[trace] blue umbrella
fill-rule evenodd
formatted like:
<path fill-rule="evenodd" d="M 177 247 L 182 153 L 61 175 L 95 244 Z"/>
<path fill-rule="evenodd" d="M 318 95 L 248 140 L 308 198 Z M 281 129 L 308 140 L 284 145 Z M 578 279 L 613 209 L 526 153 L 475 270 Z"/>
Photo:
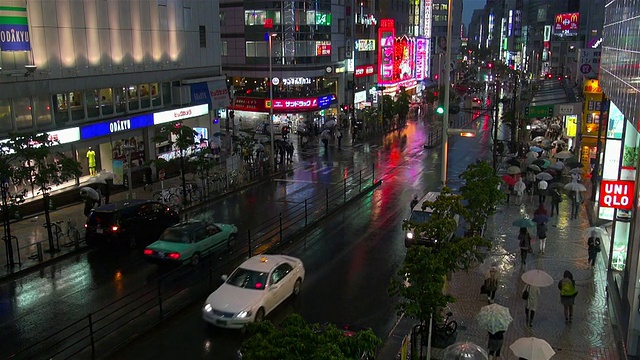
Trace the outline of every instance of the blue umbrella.
<path fill-rule="evenodd" d="M 531 146 L 530 149 L 530 151 L 538 152 L 542 152 L 543 150 L 543 149 L 537 146 Z"/>
<path fill-rule="evenodd" d="M 536 225 L 536 223 L 529 219 L 525 218 L 520 218 L 512 223 L 512 225 L 518 227 L 522 228 L 526 228 L 535 227 Z"/>

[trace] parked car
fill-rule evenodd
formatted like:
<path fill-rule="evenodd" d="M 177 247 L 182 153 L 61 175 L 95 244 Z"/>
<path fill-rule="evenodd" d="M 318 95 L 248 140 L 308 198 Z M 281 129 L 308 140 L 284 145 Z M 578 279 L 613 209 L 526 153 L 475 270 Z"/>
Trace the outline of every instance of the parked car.
<path fill-rule="evenodd" d="M 218 251 L 232 247 L 236 239 L 238 230 L 236 226 L 230 224 L 212 223 L 196 220 L 190 220 L 192 221 L 182 222 L 165 229 L 158 240 L 145 248 L 143 252 L 147 260 L 160 263 L 179 263 L 190 262 L 193 266 L 197 265 L 201 257 L 205 256 Z"/>
<path fill-rule="evenodd" d="M 101 206 L 92 210 L 85 224 L 87 245 L 91 247 L 105 246 L 124 245 L 130 248 L 136 248 L 150 243 L 156 240 L 165 229 L 179 222 L 179 216 L 176 211 L 159 202 L 146 200 L 123 200 Z"/>
<path fill-rule="evenodd" d="M 428 207 L 423 210 L 422 205 L 425 201 L 434 202 L 440 194 L 439 192 L 429 192 L 411 208 L 411 214 L 409 220 L 410 222 L 419 223 L 423 223 L 427 222 L 433 213 L 433 209 Z M 413 245 L 433 246 L 437 245 L 438 241 L 446 241 L 451 239 L 456 234 L 453 232 L 444 239 L 432 239 L 422 234 L 416 234 L 414 229 L 408 229 L 405 234 L 405 247 L 409 247 Z M 453 215 L 457 225 L 459 223 L 459 215 Z"/>
<path fill-rule="evenodd" d="M 262 321 L 264 317 L 290 296 L 298 296 L 305 277 L 305 271 L 302 261 L 293 257 L 282 255 L 257 255 L 247 260 L 232 272 L 230 276 L 222 275 L 224 283 L 207 298 L 202 310 L 203 319 L 208 323 L 219 327 L 240 329 L 249 323 Z"/>

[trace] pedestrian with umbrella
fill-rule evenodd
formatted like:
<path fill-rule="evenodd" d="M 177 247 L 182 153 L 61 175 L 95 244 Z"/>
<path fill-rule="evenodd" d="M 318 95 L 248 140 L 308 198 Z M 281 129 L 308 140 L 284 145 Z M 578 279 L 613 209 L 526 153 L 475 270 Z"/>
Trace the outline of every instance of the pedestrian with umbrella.
<path fill-rule="evenodd" d="M 481 308 L 480 312 L 476 315 L 476 320 L 480 326 L 488 331 L 489 338 L 487 348 L 489 352 L 489 359 L 496 359 L 500 357 L 504 338 L 504 334 L 513 319 L 508 308 L 497 304 L 491 304 Z"/>
<path fill-rule="evenodd" d="M 92 188 L 88 187 L 81 187 L 80 190 L 80 197 L 85 201 L 84 210 L 84 215 L 88 217 L 90 213 L 93 208 L 100 200 L 100 196 L 98 192 Z"/>
<path fill-rule="evenodd" d="M 506 197 L 506 204 L 509 205 L 510 201 L 510 197 L 513 187 L 515 184 L 515 180 L 512 176 L 508 175 L 503 175 L 502 178 L 503 181 L 502 190 Z"/>
<path fill-rule="evenodd" d="M 536 222 L 536 234 L 538 239 L 539 247 L 539 253 L 544 254 L 545 252 L 547 236 L 547 223 L 549 219 L 545 214 L 541 213 L 534 216 L 534 222 Z M 546 210 L 542 205 L 542 209 L 546 212 Z"/>
<path fill-rule="evenodd" d="M 323 143 L 325 152 L 329 151 L 328 150 L 328 142 L 330 138 L 331 134 L 330 130 L 325 130 L 321 133 L 320 137 L 322 142 Z"/>
<path fill-rule="evenodd" d="M 563 279 L 559 281 L 558 286 L 559 291 L 560 289 L 561 300 L 564 310 L 565 319 L 565 323 L 572 322 L 574 302 L 578 292 L 575 286 L 575 281 L 572 274 L 569 270 L 565 270 L 563 275 Z"/>
<path fill-rule="evenodd" d="M 497 264 L 493 263 L 486 275 L 484 284 L 487 292 L 488 299 L 488 303 L 490 304 L 494 303 L 496 292 L 498 288 L 500 274 L 499 273 Z"/>
<path fill-rule="evenodd" d="M 580 207 L 584 201 L 583 196 L 582 198 L 580 187 L 569 187 L 573 184 L 582 186 L 584 189 L 584 185 L 573 182 L 565 185 L 565 189 L 579 189 L 577 190 L 570 190 L 570 198 L 572 202 L 571 209 L 571 219 L 577 219 L 580 209 Z"/>
<path fill-rule="evenodd" d="M 522 177 L 520 177 L 513 187 L 519 204 L 523 203 L 522 202 L 522 198 L 524 193 L 527 188 L 526 184 L 523 181 Z"/>
<path fill-rule="evenodd" d="M 520 227 L 518 238 L 521 257 L 521 266 L 526 266 L 526 261 L 528 254 L 531 249 L 531 237 L 526 227 Z"/>
<path fill-rule="evenodd" d="M 538 182 L 538 186 L 539 205 L 543 205 L 546 200 L 548 185 L 547 180 L 546 182 L 543 178 Z M 540 173 L 542 174 L 537 174 L 540 175 L 545 173 Z"/>
<path fill-rule="evenodd" d="M 545 340 L 533 337 L 523 337 L 525 338 L 520 338 L 510 345 L 511 350 L 519 359 L 532 360 L 549 360 L 556 353 L 549 344 Z"/>
<path fill-rule="evenodd" d="M 558 186 L 551 186 L 551 189 L 549 190 L 551 197 L 551 211 L 550 216 L 553 217 L 554 211 L 559 215 L 559 203 L 562 202 L 562 195 L 558 189 Z M 559 183 L 555 183 L 551 185 L 558 184 Z"/>
<path fill-rule="evenodd" d="M 590 236 L 587 241 L 588 247 L 588 259 L 590 266 L 594 268 L 597 255 L 601 250 L 601 240 L 598 236 L 596 231 L 592 231 Z"/>
<path fill-rule="evenodd" d="M 522 298 L 526 301 L 525 307 L 526 323 L 529 327 L 532 327 L 532 322 L 534 318 L 540 296 L 540 288 L 549 286 L 553 284 L 553 278 L 547 273 L 541 270 L 535 269 L 525 272 L 521 277 L 522 281 L 526 284 L 525 288 L 522 294 Z"/>

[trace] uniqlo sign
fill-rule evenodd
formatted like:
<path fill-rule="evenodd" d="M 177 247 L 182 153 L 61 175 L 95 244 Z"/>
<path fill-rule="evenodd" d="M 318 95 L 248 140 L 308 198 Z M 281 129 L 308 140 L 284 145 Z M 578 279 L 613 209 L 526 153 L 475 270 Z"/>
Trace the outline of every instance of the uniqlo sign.
<path fill-rule="evenodd" d="M 373 65 L 363 65 L 361 66 L 357 66 L 355 69 L 355 76 L 356 78 L 369 76 L 375 74 L 375 66 Z"/>
<path fill-rule="evenodd" d="M 613 208 L 623 210 L 631 210 L 633 206 L 635 182 L 631 181 L 623 181 L 617 180 L 613 181 L 607 180 L 602 180 L 600 188 L 599 201 L 599 206 L 604 207 Z"/>

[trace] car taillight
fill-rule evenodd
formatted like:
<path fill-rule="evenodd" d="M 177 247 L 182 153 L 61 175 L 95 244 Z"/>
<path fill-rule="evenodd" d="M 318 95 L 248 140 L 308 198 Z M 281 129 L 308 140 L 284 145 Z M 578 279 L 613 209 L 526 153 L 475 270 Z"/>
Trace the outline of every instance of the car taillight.
<path fill-rule="evenodd" d="M 116 232 L 119 230 L 119 226 L 115 225 L 111 227 L 111 231 Z"/>
<path fill-rule="evenodd" d="M 176 252 L 172 253 L 168 253 L 167 256 L 169 259 L 176 260 L 180 259 L 180 253 L 175 253 Z"/>
<path fill-rule="evenodd" d="M 144 249 L 143 254 L 146 255 L 151 255 L 153 254 L 153 250 L 149 249 Z"/>

